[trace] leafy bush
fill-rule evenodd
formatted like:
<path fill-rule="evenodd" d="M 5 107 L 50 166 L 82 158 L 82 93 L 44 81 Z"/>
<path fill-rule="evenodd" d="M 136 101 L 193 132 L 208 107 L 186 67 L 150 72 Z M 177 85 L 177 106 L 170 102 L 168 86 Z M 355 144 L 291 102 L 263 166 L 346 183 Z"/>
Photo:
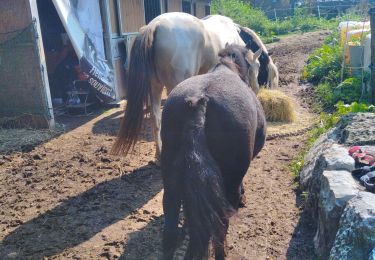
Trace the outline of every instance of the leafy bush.
<path fill-rule="evenodd" d="M 255 31 L 263 35 L 269 34 L 268 28 L 270 23 L 270 21 L 262 11 L 257 9 L 251 8 L 250 5 L 243 2 L 239 0 L 213 0 L 211 4 L 211 9 L 213 14 L 219 14 L 230 17 L 237 23 L 250 28 Z"/>
<path fill-rule="evenodd" d="M 374 112 L 375 114 L 375 106 L 373 105 L 369 105 L 365 103 L 360 103 L 354 102 L 349 105 L 344 103 L 344 102 L 341 101 L 336 104 L 336 106 L 337 110 L 336 115 L 341 116 L 345 115 L 349 113 L 371 112 Z"/>
<path fill-rule="evenodd" d="M 328 109 L 332 107 L 335 104 L 334 99 L 333 88 L 331 84 L 327 83 L 320 83 L 320 84 L 316 86 L 314 90 L 317 97 L 321 102 L 323 106 L 323 108 Z"/>
<path fill-rule="evenodd" d="M 315 93 L 323 105 L 323 108 L 328 109 L 333 108 L 335 104 L 341 101 L 347 104 L 354 102 L 359 102 L 361 97 L 362 83 L 360 78 L 355 77 L 351 77 L 346 79 L 336 87 L 332 84 L 326 82 L 318 84 L 315 88 Z"/>
<path fill-rule="evenodd" d="M 352 102 L 359 101 L 361 97 L 362 82 L 360 78 L 351 77 L 346 79 L 341 83 L 333 90 L 334 100 L 335 103 L 341 101 L 347 104 Z"/>
<path fill-rule="evenodd" d="M 343 49 L 340 45 L 338 39 L 338 32 L 326 38 L 324 45 L 316 50 L 309 56 L 307 64 L 304 68 L 302 77 L 315 85 L 314 89 L 316 95 L 323 105 L 324 110 L 325 109 L 331 110 L 337 102 L 342 101 L 349 104 L 353 102 L 366 101 L 366 97 L 361 97 L 362 93 L 362 79 L 358 76 L 351 76 L 346 69 L 343 75 L 344 81 L 340 83 L 341 77 L 341 69 L 343 58 Z M 363 83 L 368 82 L 370 78 L 368 73 L 364 73 Z"/>
<path fill-rule="evenodd" d="M 313 52 L 309 57 L 303 73 L 303 78 L 314 84 L 318 84 L 323 82 L 327 82 L 331 84 L 338 84 L 340 79 L 341 69 L 342 62 L 343 56 L 342 54 L 343 50 L 341 46 L 337 44 L 336 45 L 330 44 L 325 44 Z"/>

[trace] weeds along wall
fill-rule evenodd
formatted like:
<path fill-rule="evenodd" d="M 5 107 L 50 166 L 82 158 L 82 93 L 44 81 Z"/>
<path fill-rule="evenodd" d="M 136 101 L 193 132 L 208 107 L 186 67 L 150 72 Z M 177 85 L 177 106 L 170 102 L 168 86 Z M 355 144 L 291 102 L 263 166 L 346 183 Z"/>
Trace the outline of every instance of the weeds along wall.
<path fill-rule="evenodd" d="M 45 102 L 43 81 L 41 73 L 41 68 L 39 54 L 36 42 L 36 36 L 35 23 L 32 19 L 29 0 L 1 0 L 0 11 L 0 114 L 0 118 L 9 117 L 25 117 L 25 115 L 31 115 L 34 117 L 38 117 L 42 120 L 31 120 L 35 122 L 38 121 L 38 127 L 48 127 L 47 120 L 44 120 L 48 115 Z"/>

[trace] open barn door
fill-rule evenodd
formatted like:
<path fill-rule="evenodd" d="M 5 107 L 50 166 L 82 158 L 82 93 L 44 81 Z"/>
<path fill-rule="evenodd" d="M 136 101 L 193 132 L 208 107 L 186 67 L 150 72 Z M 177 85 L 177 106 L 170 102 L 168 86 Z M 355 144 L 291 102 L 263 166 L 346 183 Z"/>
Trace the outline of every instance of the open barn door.
<path fill-rule="evenodd" d="M 112 65 L 105 60 L 102 23 L 99 1 L 56 0 L 52 0 L 56 9 L 78 57 L 82 71 L 87 75 L 89 84 L 95 91 L 98 98 L 104 102 L 108 103 L 116 101 L 115 80 Z"/>

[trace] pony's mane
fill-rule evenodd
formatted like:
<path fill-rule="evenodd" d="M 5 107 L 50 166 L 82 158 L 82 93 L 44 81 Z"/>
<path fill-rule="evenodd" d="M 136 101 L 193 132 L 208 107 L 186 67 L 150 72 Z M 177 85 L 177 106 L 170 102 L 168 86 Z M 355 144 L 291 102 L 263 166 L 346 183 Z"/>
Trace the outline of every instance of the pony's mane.
<path fill-rule="evenodd" d="M 239 75 L 242 80 L 247 84 L 249 84 L 249 77 L 248 73 L 249 65 L 247 61 L 246 62 L 246 57 L 249 53 L 249 52 L 246 48 L 239 45 L 234 44 L 230 44 L 232 45 L 229 45 L 224 49 L 219 52 L 220 62 L 216 65 L 215 70 L 218 66 L 223 65 L 227 67 L 234 72 Z"/>

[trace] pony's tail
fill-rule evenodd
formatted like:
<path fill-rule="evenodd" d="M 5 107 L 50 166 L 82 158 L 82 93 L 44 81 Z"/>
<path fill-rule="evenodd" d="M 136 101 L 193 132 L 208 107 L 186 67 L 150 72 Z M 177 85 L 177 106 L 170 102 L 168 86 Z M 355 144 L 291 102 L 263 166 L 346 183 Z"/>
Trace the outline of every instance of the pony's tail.
<path fill-rule="evenodd" d="M 210 154 L 207 146 L 204 126 L 207 102 L 206 96 L 199 98 L 187 98 L 187 102 L 190 108 L 189 115 L 190 119 L 188 125 L 185 126 L 184 144 L 183 159 L 184 164 L 183 181 L 183 208 L 186 221 L 188 227 L 189 245 L 186 253 L 187 259 L 202 259 L 207 258 L 210 239 L 218 245 L 227 230 L 226 224 L 230 216 L 234 211 L 225 198 L 223 189 L 221 173 L 218 166 Z"/>
<path fill-rule="evenodd" d="M 140 132 L 144 116 L 144 107 L 148 107 L 151 93 L 150 86 L 151 82 L 151 78 L 155 72 L 155 67 L 153 61 L 153 48 L 154 34 L 157 26 L 152 25 L 148 25 L 141 29 L 141 33 L 136 37 L 131 50 L 130 57 L 129 70 L 127 84 L 127 102 L 125 114 L 121 122 L 121 124 L 117 139 L 112 149 L 113 154 L 127 154 L 131 148 L 135 145 L 138 136 Z"/>

